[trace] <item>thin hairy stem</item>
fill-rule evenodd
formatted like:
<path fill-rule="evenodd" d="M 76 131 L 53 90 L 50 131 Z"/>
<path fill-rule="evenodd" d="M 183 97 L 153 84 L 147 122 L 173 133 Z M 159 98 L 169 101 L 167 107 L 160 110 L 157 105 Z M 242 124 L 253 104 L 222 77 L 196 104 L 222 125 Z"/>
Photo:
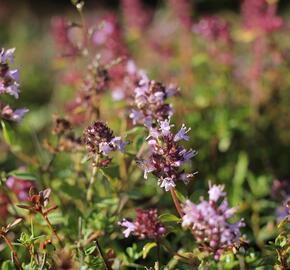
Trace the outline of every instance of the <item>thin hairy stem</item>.
<path fill-rule="evenodd" d="M 103 253 L 101 248 L 97 240 L 95 240 L 96 247 L 98 251 L 98 252 L 102 259 L 105 266 L 105 269 L 108 270 L 112 270 L 112 268 L 109 263 L 104 253 Z"/>
<path fill-rule="evenodd" d="M 4 240 L 9 248 L 12 254 L 14 262 L 18 269 L 22 270 L 23 269 L 21 265 L 20 261 L 17 255 L 16 251 L 13 246 L 11 242 L 6 236 L 2 234 L 3 235 L 1 235 Z"/>
<path fill-rule="evenodd" d="M 183 213 L 182 208 L 176 194 L 176 192 L 174 188 L 173 188 L 171 189 L 170 190 L 172 199 L 174 203 L 176 209 L 180 217 L 182 218 L 184 214 Z"/>
<path fill-rule="evenodd" d="M 92 200 L 93 190 L 93 185 L 95 181 L 95 177 L 97 172 L 97 167 L 95 166 L 93 166 L 92 173 L 90 179 L 89 186 L 87 192 L 87 197 L 86 195 L 87 201 L 91 201 Z"/>
<path fill-rule="evenodd" d="M 62 245 L 62 241 L 56 231 L 53 227 L 50 221 L 47 216 L 48 215 L 46 215 L 42 213 L 41 212 L 42 216 L 46 222 L 53 235 L 55 236 L 61 245 Z"/>

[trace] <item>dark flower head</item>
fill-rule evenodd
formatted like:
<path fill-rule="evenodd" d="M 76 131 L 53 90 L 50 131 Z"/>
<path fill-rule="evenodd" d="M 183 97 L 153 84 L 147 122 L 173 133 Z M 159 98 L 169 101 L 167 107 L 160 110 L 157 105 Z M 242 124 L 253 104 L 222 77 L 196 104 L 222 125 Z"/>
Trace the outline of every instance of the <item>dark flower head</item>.
<path fill-rule="evenodd" d="M 151 209 L 147 210 L 137 209 L 136 212 L 136 217 L 134 221 L 129 221 L 125 219 L 118 223 L 120 225 L 126 228 L 123 233 L 124 233 L 125 237 L 127 237 L 131 234 L 132 234 L 137 237 L 142 239 L 145 238 L 157 238 L 163 236 L 166 232 L 164 225 L 159 222 L 158 217 L 158 213 L 157 209 Z"/>
<path fill-rule="evenodd" d="M 120 137 L 115 137 L 112 130 L 102 121 L 96 121 L 94 124 L 85 129 L 83 137 L 83 140 L 86 145 L 88 150 L 91 155 L 95 158 L 97 157 L 98 161 L 97 166 L 102 166 L 107 165 L 112 160 L 108 156 L 109 153 L 113 151 L 119 151 L 123 152 L 125 147 L 126 143 L 122 141 Z"/>
<path fill-rule="evenodd" d="M 71 125 L 70 121 L 69 121 L 64 118 L 56 118 L 55 120 L 55 124 L 53 129 L 53 133 L 59 135 L 66 133 L 67 131 L 71 129 Z"/>

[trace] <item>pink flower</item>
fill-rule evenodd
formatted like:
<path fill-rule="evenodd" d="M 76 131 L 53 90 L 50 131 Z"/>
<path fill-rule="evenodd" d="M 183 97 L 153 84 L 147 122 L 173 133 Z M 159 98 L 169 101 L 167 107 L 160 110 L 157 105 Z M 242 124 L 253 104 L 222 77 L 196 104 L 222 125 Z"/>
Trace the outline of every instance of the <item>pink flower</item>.
<path fill-rule="evenodd" d="M 136 212 L 136 217 L 134 221 L 129 221 L 125 219 L 124 219 L 120 222 L 119 223 L 120 226 L 125 227 L 125 229 L 123 233 L 126 238 L 131 234 L 138 237 L 139 238 L 143 239 L 144 238 L 155 238 L 162 237 L 166 232 L 164 225 L 159 222 L 158 217 L 158 213 L 157 209 L 151 209 L 147 210 L 137 209 Z"/>
<path fill-rule="evenodd" d="M 203 199 L 197 204 L 187 200 L 183 207 L 184 216 L 182 218 L 182 226 L 190 229 L 199 244 L 200 243 L 202 248 L 213 254 L 215 259 L 218 260 L 223 252 L 235 246 L 239 246 L 241 234 L 240 229 L 244 224 L 242 220 L 235 223 L 229 223 L 228 219 L 232 218 L 235 213 L 235 208 L 229 208 L 225 192 L 223 192 L 224 187 L 222 186 L 212 185 L 209 190 L 209 202 Z M 218 202 L 219 198 L 223 200 L 219 204 Z"/>
<path fill-rule="evenodd" d="M 31 187 L 35 187 L 35 182 L 14 177 L 15 176 L 9 176 L 6 182 L 7 187 L 16 195 L 19 200 L 20 201 L 24 201 L 28 200 L 29 196 L 29 191 Z"/>

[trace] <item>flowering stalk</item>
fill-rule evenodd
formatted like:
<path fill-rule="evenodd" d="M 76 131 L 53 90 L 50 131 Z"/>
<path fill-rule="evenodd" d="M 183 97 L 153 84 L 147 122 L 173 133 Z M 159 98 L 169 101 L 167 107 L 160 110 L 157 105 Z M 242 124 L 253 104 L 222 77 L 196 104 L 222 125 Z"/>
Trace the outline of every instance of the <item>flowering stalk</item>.
<path fill-rule="evenodd" d="M 7 50 L 1 49 L 0 52 L 0 94 L 7 94 L 12 96 L 18 100 L 20 90 L 19 89 L 20 84 L 19 83 L 19 73 L 18 69 L 11 70 L 10 66 L 14 61 L 14 57 L 15 47 Z M 4 119 L 10 121 L 19 122 L 28 111 L 27 109 L 23 108 L 14 110 L 8 105 L 0 102 L 0 116 Z"/>
<path fill-rule="evenodd" d="M 197 153 L 191 149 L 188 150 L 178 143 L 182 140 L 189 140 L 189 136 L 187 134 L 191 129 L 182 125 L 181 129 L 175 134 L 171 133 L 172 124 L 170 124 L 170 118 L 163 121 L 158 121 L 157 127 L 151 127 L 149 130 L 149 135 L 147 138 L 147 142 L 149 146 L 149 155 L 147 159 L 143 160 L 138 160 L 139 165 L 144 171 L 144 178 L 147 179 L 147 174 L 151 173 L 158 178 L 158 183 L 160 187 L 165 189 L 165 191 L 169 191 L 174 188 L 179 181 L 183 182 L 187 184 L 194 174 L 190 173 L 186 173 L 182 166 L 192 158 Z"/>

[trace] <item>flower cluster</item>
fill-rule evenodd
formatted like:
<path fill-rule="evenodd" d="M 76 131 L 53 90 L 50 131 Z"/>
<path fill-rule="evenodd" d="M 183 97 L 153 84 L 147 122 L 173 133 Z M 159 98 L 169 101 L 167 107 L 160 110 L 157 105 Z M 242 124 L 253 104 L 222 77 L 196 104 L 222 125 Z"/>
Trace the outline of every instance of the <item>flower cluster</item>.
<path fill-rule="evenodd" d="M 28 210 L 32 212 L 37 212 L 46 214 L 56 209 L 58 207 L 54 206 L 47 209 L 48 204 L 50 199 L 51 191 L 52 190 L 48 188 L 38 193 L 33 189 L 30 189 L 28 199 L 28 205 L 18 205 L 18 207 Z"/>
<path fill-rule="evenodd" d="M 83 140 L 86 145 L 88 150 L 93 156 L 96 160 L 96 165 L 101 167 L 106 166 L 111 162 L 111 158 L 108 157 L 108 154 L 113 151 L 119 151 L 123 152 L 126 144 L 125 142 L 121 140 L 121 137 L 115 137 L 112 130 L 104 123 L 100 121 L 96 121 L 94 124 L 85 129 L 83 137 Z"/>
<path fill-rule="evenodd" d="M 106 62 L 113 61 L 120 57 L 125 57 L 129 54 L 123 38 L 123 34 L 117 18 L 114 14 L 109 14 L 100 19 L 101 22 L 98 27 L 93 34 L 92 39 L 93 44 L 99 49 L 103 59 L 105 63 Z"/>
<path fill-rule="evenodd" d="M 15 48 L 6 50 L 2 49 L 0 51 L 0 94 L 8 94 L 18 99 L 20 90 L 19 89 L 19 71 L 16 69 L 10 69 L 10 65 L 14 60 L 14 56 Z M 13 110 L 9 105 L 0 102 L 0 114 L 1 118 L 12 121 L 16 122 L 20 121 L 28 110 L 24 108 L 20 109 Z"/>
<path fill-rule="evenodd" d="M 19 201 L 24 201 L 28 200 L 29 196 L 29 192 L 31 188 L 35 188 L 35 182 L 18 178 L 13 176 L 9 176 L 6 182 L 7 187 L 16 195 Z"/>
<path fill-rule="evenodd" d="M 277 16 L 276 11 L 277 13 L 277 1 L 257 0 L 244 0 L 242 6 L 242 14 L 244 18 L 244 23 L 245 27 L 251 30 L 256 30 L 268 33 L 275 31 L 281 28 L 283 24 L 283 21 L 281 17 Z"/>
<path fill-rule="evenodd" d="M 28 109 L 24 108 L 17 109 L 13 110 L 9 105 L 1 104 L 0 102 L 0 110 L 1 118 L 5 119 L 10 121 L 17 122 L 21 121 L 24 116 L 28 111 Z"/>
<path fill-rule="evenodd" d="M 71 31 L 73 27 L 64 17 L 58 16 L 56 16 L 52 18 L 51 23 L 51 32 L 54 39 L 55 43 L 58 48 L 58 51 L 61 51 L 62 55 L 68 57 L 75 56 L 80 53 L 79 52 L 79 48 L 73 43 L 71 36 L 70 38 Z"/>
<path fill-rule="evenodd" d="M 290 196 L 288 196 L 276 210 L 277 220 L 279 222 L 280 222 L 286 218 L 287 217 L 289 217 L 289 221 L 290 219 Z"/>
<path fill-rule="evenodd" d="M 9 64 L 13 63 L 14 59 L 14 56 L 15 48 L 14 48 L 6 50 L 2 49 L 1 48 L 0 55 L 0 94 L 5 93 L 6 93 L 13 96 L 16 98 L 20 97 L 19 96 L 19 71 L 16 69 L 11 70 L 9 66 Z"/>
<path fill-rule="evenodd" d="M 244 226 L 244 224 L 242 220 L 236 223 L 229 223 L 228 219 L 234 216 L 235 208 L 230 208 L 226 196 L 226 192 L 224 192 L 224 186 L 214 185 L 209 188 L 209 201 L 202 199 L 199 204 L 195 204 L 190 201 L 186 201 L 183 207 L 184 216 L 182 218 L 182 226 L 190 228 L 198 243 L 202 244 L 202 248 L 214 254 L 215 259 L 218 260 L 223 252 L 239 245 L 241 235 L 240 228 Z"/>
<path fill-rule="evenodd" d="M 195 23 L 192 28 L 193 32 L 200 34 L 201 36 L 210 41 L 223 41 L 228 42 L 230 39 L 229 25 L 227 22 L 223 21 L 218 17 L 214 16 L 207 16 L 202 18 L 199 22 Z"/>
<path fill-rule="evenodd" d="M 186 29 L 190 30 L 190 29 L 192 25 L 192 14 L 193 10 L 192 1 L 188 0 L 169 0 L 169 4 L 171 9 L 179 20 L 183 27 L 184 26 Z"/>
<path fill-rule="evenodd" d="M 193 177 L 193 173 L 187 173 L 181 168 L 184 163 L 189 161 L 196 153 L 193 149 L 187 150 L 179 143 L 180 140 L 190 140 L 187 134 L 191 129 L 182 125 L 181 129 L 174 135 L 170 130 L 173 125 L 170 124 L 170 120 L 166 120 L 162 121 L 159 121 L 158 126 L 154 128 L 150 128 L 150 133 L 147 139 L 150 149 L 150 154 L 147 160 L 139 161 L 139 163 L 144 170 L 144 178 L 147 179 L 147 174 L 151 173 L 157 177 L 159 185 L 167 191 L 176 186 L 176 181 L 183 181 L 184 183 L 188 183 L 189 179 Z"/>
<path fill-rule="evenodd" d="M 144 6 L 141 0 L 122 0 L 121 2 L 123 14 L 126 21 L 127 26 L 133 30 L 144 31 L 149 24 L 153 16 L 152 17 L 152 12 L 144 7 Z"/>
<path fill-rule="evenodd" d="M 108 88 L 110 79 L 107 68 L 103 65 L 99 63 L 99 59 L 95 58 L 88 66 L 85 74 L 83 79 L 80 84 L 80 89 L 77 93 L 75 98 L 71 101 L 66 104 L 66 111 L 69 116 L 69 119 L 72 124 L 79 124 L 91 119 L 99 116 L 99 109 L 98 104 L 100 95 L 104 93 Z"/>
<path fill-rule="evenodd" d="M 143 79 L 144 80 L 148 79 L 147 78 L 145 72 L 142 70 L 138 69 L 134 61 L 129 59 L 128 61 L 121 65 L 121 71 L 120 69 L 117 75 L 116 73 L 116 69 L 112 68 L 109 72 L 112 78 L 114 78 L 115 79 L 111 80 L 112 92 L 112 96 L 114 100 L 118 100 L 129 99 L 133 96 L 132 90 L 136 88 L 138 86 L 138 82 Z"/>
<path fill-rule="evenodd" d="M 125 229 L 123 233 L 127 239 L 131 233 L 132 234 L 137 237 L 142 239 L 145 238 L 153 238 L 155 239 L 162 236 L 166 233 L 166 229 L 163 224 L 159 222 L 158 217 L 158 213 L 157 209 L 141 210 L 143 209 L 136 209 L 136 219 L 133 221 L 129 221 L 125 219 L 124 219 L 120 222 L 119 223 L 120 226 L 125 227 Z"/>
<path fill-rule="evenodd" d="M 132 120 L 134 125 L 139 124 L 143 124 L 148 127 L 150 127 L 155 124 L 157 120 L 165 120 L 173 114 L 173 110 L 170 104 L 166 103 L 166 99 L 169 97 L 177 94 L 178 90 L 177 88 L 171 85 L 167 87 L 161 83 L 153 80 L 149 80 L 146 76 L 143 79 L 139 81 L 138 86 L 134 89 L 135 94 L 134 101 L 136 108 L 132 109 L 130 116 Z"/>

